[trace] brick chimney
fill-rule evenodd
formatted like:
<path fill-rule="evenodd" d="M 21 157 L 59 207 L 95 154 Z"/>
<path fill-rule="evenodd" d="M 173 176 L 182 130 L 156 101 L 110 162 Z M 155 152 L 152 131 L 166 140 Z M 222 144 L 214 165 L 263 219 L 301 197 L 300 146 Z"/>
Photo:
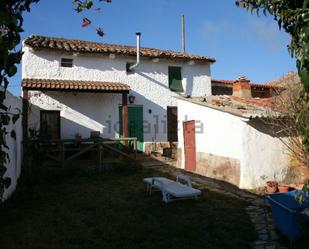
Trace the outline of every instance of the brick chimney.
<path fill-rule="evenodd" d="M 233 96 L 239 97 L 242 98 L 252 98 L 251 89 L 250 80 L 249 80 L 244 76 L 239 76 L 235 81 L 233 85 Z"/>

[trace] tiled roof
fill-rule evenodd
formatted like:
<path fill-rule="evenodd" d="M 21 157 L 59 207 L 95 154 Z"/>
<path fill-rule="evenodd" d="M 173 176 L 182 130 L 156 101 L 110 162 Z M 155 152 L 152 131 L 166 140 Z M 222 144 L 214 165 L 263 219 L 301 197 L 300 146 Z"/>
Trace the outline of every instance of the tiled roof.
<path fill-rule="evenodd" d="M 254 106 L 268 108 L 274 108 L 275 106 L 274 99 L 273 97 L 265 98 L 251 98 L 245 99 L 247 98 L 242 98 L 234 96 L 225 96 L 225 98 L 230 100 L 230 101 L 235 103 L 237 102 L 241 104 L 243 104 L 247 106 Z"/>
<path fill-rule="evenodd" d="M 29 36 L 23 43 L 35 49 L 49 49 L 60 50 L 69 52 L 88 53 L 97 53 L 110 54 L 110 53 L 128 56 L 136 56 L 136 47 L 131 46 L 108 44 L 93 42 L 77 40 L 58 38 L 39 36 Z M 215 62 L 215 59 L 207 56 L 189 55 L 191 54 L 176 51 L 156 49 L 157 48 L 141 48 L 140 52 L 143 57 L 157 58 L 176 59 L 188 61 L 192 60 L 206 63 Z"/>
<path fill-rule="evenodd" d="M 128 85 L 121 83 L 90 81 L 68 80 L 46 79 L 22 79 L 22 88 L 30 90 L 52 90 L 75 91 L 87 91 L 110 92 L 127 92 L 131 89 Z"/>
<path fill-rule="evenodd" d="M 274 98 L 265 98 L 261 99 L 257 98 L 252 98 L 246 99 L 228 95 L 222 95 L 220 96 L 211 96 L 207 98 L 193 98 L 175 97 L 185 101 L 204 106 L 217 110 L 235 115 L 249 120 L 256 118 L 277 117 L 282 117 L 285 115 L 283 110 L 278 109 Z"/>
<path fill-rule="evenodd" d="M 276 85 L 270 84 L 264 84 L 254 83 L 250 83 L 251 87 L 257 88 L 272 89 L 279 88 L 281 87 Z M 211 79 L 212 83 L 217 84 L 221 84 L 228 85 L 232 86 L 233 85 L 235 81 L 233 80 L 227 80 Z"/>

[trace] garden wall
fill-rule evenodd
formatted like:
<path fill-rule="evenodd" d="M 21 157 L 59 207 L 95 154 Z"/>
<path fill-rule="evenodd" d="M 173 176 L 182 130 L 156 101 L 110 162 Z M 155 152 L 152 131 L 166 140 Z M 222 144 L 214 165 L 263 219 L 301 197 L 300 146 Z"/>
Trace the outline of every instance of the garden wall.
<path fill-rule="evenodd" d="M 15 191 L 18 179 L 20 175 L 21 171 L 22 146 L 21 144 L 22 140 L 22 118 L 21 115 L 14 125 L 12 121 L 10 123 L 6 128 L 9 134 L 6 137 L 6 141 L 9 148 L 8 152 L 10 160 L 8 162 L 5 166 L 7 169 L 5 176 L 11 178 L 11 184 L 9 188 L 5 189 L 3 197 L 5 201 L 14 191 Z M 13 95 L 7 91 L 6 96 L 4 103 L 9 108 L 9 112 L 15 114 L 20 113 L 22 109 L 22 99 Z M 12 138 L 10 133 L 14 129 L 16 133 L 16 139 Z"/>

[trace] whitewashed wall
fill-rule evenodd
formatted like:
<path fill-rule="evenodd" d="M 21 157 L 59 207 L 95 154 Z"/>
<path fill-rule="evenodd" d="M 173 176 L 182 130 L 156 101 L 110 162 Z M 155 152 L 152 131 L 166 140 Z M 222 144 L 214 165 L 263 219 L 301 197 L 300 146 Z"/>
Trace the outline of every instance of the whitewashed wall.
<path fill-rule="evenodd" d="M 280 182 L 285 178 L 289 164 L 289 159 L 288 152 L 286 147 L 279 138 L 260 131 L 264 128 L 262 123 L 257 120 L 255 121 L 251 121 L 244 127 L 242 139 L 243 145 L 243 152 L 241 162 L 241 169 L 240 188 L 254 188 L 264 186 L 267 180 L 275 180 Z"/>
<path fill-rule="evenodd" d="M 22 139 L 22 119 L 21 115 L 14 125 L 12 121 L 6 128 L 9 133 L 13 130 L 15 130 L 16 134 L 16 140 L 12 138 L 10 134 L 6 135 L 6 141 L 9 148 L 8 152 L 10 160 L 6 165 L 7 169 L 5 176 L 11 178 L 11 184 L 8 189 L 5 189 L 4 193 L 3 198 L 6 199 L 15 191 L 18 179 L 20 175 L 21 171 L 21 161 L 22 147 L 21 143 Z M 6 94 L 6 98 L 4 102 L 5 105 L 11 109 L 8 110 L 12 113 L 17 114 L 21 112 L 22 108 L 22 100 L 14 96 L 7 91 Z"/>
<path fill-rule="evenodd" d="M 61 121 L 61 138 L 74 138 L 75 134 L 79 133 L 82 137 L 86 138 L 90 136 L 90 131 L 100 131 L 104 138 L 112 138 L 118 135 L 119 128 L 118 117 L 118 107 L 121 103 L 122 99 L 121 94 L 95 93 L 73 93 L 69 92 L 47 91 L 43 93 L 39 91 L 29 91 L 30 102 L 29 109 L 29 128 L 38 130 L 40 126 L 40 110 L 56 110 L 60 111 Z"/>
<path fill-rule="evenodd" d="M 242 154 L 242 139 L 241 141 L 243 123 L 239 118 L 230 114 L 222 112 L 200 105 L 183 100 L 178 99 L 178 116 L 179 120 L 178 139 L 178 147 L 182 149 L 182 158 L 184 159 L 183 121 L 187 120 L 196 120 L 196 151 L 210 153 L 219 156 L 227 157 L 236 159 L 240 159 Z M 184 168 L 185 160 L 181 160 L 181 167 Z"/>
<path fill-rule="evenodd" d="M 182 150 L 181 161 L 181 167 L 184 168 L 185 163 L 183 146 L 184 148 L 182 122 L 186 120 L 196 120 L 196 151 L 209 153 L 218 156 L 223 156 L 240 160 L 240 179 L 239 188 L 251 189 L 264 186 L 266 181 L 275 179 L 281 181 L 285 177 L 289 162 L 287 151 L 285 146 L 278 138 L 265 133 L 265 127 L 258 121 L 249 121 L 231 114 L 193 103 L 184 100 L 178 99 L 178 111 L 179 121 L 178 140 L 179 138 L 178 147 Z M 199 132 L 199 127 L 203 127 L 203 132 Z"/>
<path fill-rule="evenodd" d="M 183 85 L 185 90 L 185 94 L 196 96 L 211 95 L 210 64 L 197 64 L 191 65 L 187 62 L 179 63 L 163 60 L 155 63 L 148 59 L 142 58 L 141 64 L 134 74 L 126 74 L 126 62 L 134 62 L 135 57 L 127 58 L 118 56 L 111 60 L 109 56 L 97 55 L 80 55 L 75 56 L 68 54 L 52 51 L 40 50 L 42 51 L 34 51 L 30 48 L 25 46 L 22 65 L 22 78 L 42 78 L 76 80 L 103 81 L 118 82 L 129 84 L 131 88 L 130 94 L 136 96 L 135 104 L 144 106 L 144 120 L 150 123 L 151 129 L 149 133 L 144 134 L 144 141 L 167 141 L 166 126 L 166 112 L 167 106 L 173 106 L 177 105 L 177 101 L 171 97 L 179 95 L 171 91 L 168 86 L 168 66 L 182 66 Z M 48 104 L 44 103 L 38 104 L 40 101 L 33 97 L 29 101 L 41 108 L 47 108 L 57 103 L 62 112 L 62 116 L 70 120 L 78 116 L 80 121 L 84 115 L 86 121 L 80 122 L 87 122 L 86 127 L 99 121 L 93 118 L 91 105 L 92 100 L 87 104 L 83 101 L 89 101 L 89 95 L 85 96 L 80 100 L 73 96 L 65 98 L 71 98 L 69 108 L 63 105 L 59 105 L 59 101 L 52 104 L 55 95 L 48 93 Z M 113 97 L 112 101 L 103 94 L 100 103 L 107 103 L 117 110 L 117 114 L 113 117 L 114 121 L 118 123 L 118 104 L 120 104 L 118 97 Z M 61 57 L 73 58 L 74 62 L 74 68 L 65 68 L 59 66 Z M 68 114 L 65 110 L 78 111 L 82 105 L 88 105 L 83 110 L 83 115 L 77 114 Z M 107 113 L 111 113 L 111 110 L 102 111 L 103 114 Z M 100 108 L 110 108 L 105 105 Z M 36 122 L 30 118 L 31 122 Z M 70 134 L 74 133 L 73 129 Z M 95 108 L 99 108 L 97 104 Z"/>

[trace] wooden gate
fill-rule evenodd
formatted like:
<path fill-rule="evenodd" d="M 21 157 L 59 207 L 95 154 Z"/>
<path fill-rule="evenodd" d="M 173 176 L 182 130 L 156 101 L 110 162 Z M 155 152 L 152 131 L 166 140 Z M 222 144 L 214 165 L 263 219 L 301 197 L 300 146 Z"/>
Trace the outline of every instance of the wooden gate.
<path fill-rule="evenodd" d="M 195 172 L 196 168 L 196 150 L 195 131 L 195 121 L 193 120 L 191 121 L 189 121 L 183 122 L 183 126 L 184 144 L 185 164 L 185 170 Z"/>

